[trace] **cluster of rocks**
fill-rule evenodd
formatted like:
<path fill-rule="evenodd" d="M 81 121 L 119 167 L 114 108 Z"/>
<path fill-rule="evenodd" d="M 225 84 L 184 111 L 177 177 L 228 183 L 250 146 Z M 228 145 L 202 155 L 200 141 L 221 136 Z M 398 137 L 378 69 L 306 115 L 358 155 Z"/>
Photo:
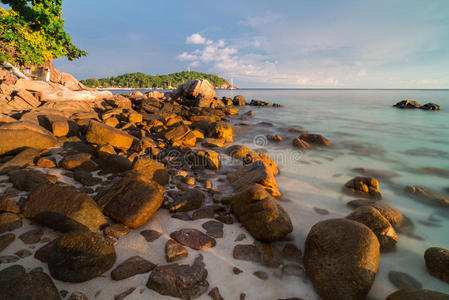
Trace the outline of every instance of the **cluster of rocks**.
<path fill-rule="evenodd" d="M 100 276 L 116 264 L 115 241 L 132 230 L 145 224 L 160 207 L 166 208 L 178 219 L 216 218 L 203 224 L 207 234 L 195 229 L 185 228 L 172 232 L 165 246 L 167 262 L 179 261 L 188 255 L 188 248 L 200 250 L 216 246 L 216 238 L 223 237 L 223 224 L 233 224 L 235 216 L 255 239 L 265 242 L 280 240 L 293 230 L 291 219 L 275 197 L 280 195 L 275 178 L 279 171 L 275 163 L 266 155 L 257 153 L 246 147 L 237 145 L 224 147 L 233 141 L 234 129 L 227 123 L 229 116 L 239 113 L 238 107 L 247 104 L 243 96 L 237 96 L 233 99 L 218 99 L 211 85 L 205 79 L 185 83 L 172 93 L 151 92 L 146 94 L 137 92 L 127 95 L 98 94 L 99 98 L 89 101 L 59 99 L 43 100 L 41 90 L 31 95 L 36 102 L 31 106 L 21 107 L 10 105 L 0 116 L 0 174 L 8 175 L 8 181 L 14 186 L 1 195 L 0 214 L 0 251 L 7 248 L 17 237 L 9 232 L 21 227 L 23 217 L 60 232 L 60 236 L 36 251 L 33 257 L 48 264 L 51 277 L 64 282 L 84 282 Z M 173 264 L 157 266 L 141 257 L 129 257 L 111 272 L 112 280 L 119 280 L 150 272 L 147 287 L 161 294 L 185 299 L 198 297 L 209 290 L 205 265 L 200 255 L 192 265 Z M 0 297 L 18 299 L 30 297 L 31 293 L 42 294 L 48 299 L 61 299 L 50 277 L 44 273 L 15 271 L 22 266 L 16 265 L 14 269 L 4 271 L 0 284 L 10 285 L 19 280 L 26 286 L 21 292 L 2 289 Z M 240 165 L 226 175 L 236 194 L 222 195 L 207 178 L 222 167 L 221 154 L 240 159 Z M 12 83 L 16 85 L 21 80 L 12 80 L 13 74 L 4 72 L 0 80 L 1 86 Z M 162 234 L 154 231 L 140 232 L 150 242 Z M 20 255 L 1 257 L 2 261 L 14 262 L 20 260 Z M 60 174 L 75 181 L 74 185 L 62 182 Z M 28 85 L 51 85 L 47 83 L 29 80 Z M 21 191 L 27 193 L 18 203 L 14 200 Z M 41 242 L 41 229 L 39 233 L 31 233 Z M 211 295 L 220 295 L 217 288 L 211 290 Z M 124 291 L 123 298 L 134 290 Z M 213 199 L 213 205 L 205 199 Z"/>
<path fill-rule="evenodd" d="M 442 109 L 440 105 L 433 103 L 430 102 L 423 105 L 422 105 L 416 101 L 412 100 L 403 100 L 392 106 L 394 107 L 402 109 L 415 109 L 430 110 L 434 111 L 435 110 L 440 110 Z"/>

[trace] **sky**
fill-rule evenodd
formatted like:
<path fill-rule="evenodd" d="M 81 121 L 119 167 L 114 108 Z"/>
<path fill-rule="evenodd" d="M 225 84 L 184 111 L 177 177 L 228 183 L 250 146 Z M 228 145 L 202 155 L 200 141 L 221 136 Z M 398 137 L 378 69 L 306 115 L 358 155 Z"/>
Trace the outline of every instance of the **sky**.
<path fill-rule="evenodd" d="M 58 69 L 74 74 L 78 79 L 107 77 L 134 72 L 143 72 L 149 74 L 166 74 L 190 69 L 195 71 L 219 74 L 240 87 L 325 88 L 449 88 L 449 0 L 281 0 L 275 1 L 229 0 L 225 1 L 207 0 L 166 0 L 160 1 L 138 0 L 121 1 L 115 0 L 63 0 L 63 16 L 66 21 L 66 29 L 77 46 L 89 52 L 89 56 L 72 62 L 60 58 L 55 62 Z"/>

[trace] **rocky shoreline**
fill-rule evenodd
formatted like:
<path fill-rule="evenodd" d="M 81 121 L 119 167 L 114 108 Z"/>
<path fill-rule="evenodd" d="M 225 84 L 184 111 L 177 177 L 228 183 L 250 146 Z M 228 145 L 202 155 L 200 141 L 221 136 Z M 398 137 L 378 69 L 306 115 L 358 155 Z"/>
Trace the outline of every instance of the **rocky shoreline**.
<path fill-rule="evenodd" d="M 213 262 L 210 257 L 211 250 L 220 253 L 226 250 L 237 261 L 249 262 L 257 268 L 253 273 L 255 280 L 269 282 L 270 276 L 265 270 L 271 269 L 286 277 L 310 280 L 319 296 L 324 299 L 364 299 L 374 282 L 382 252 L 393 251 L 398 238 L 397 232 L 406 226 L 402 212 L 380 201 L 379 183 L 372 177 L 356 177 L 344 185 L 343 192 L 363 199 L 351 201 L 354 212 L 344 218 L 321 221 L 312 227 L 304 246 L 290 242 L 289 235 L 293 229 L 291 218 L 278 199 L 282 195 L 275 178 L 280 171 L 275 162 L 264 153 L 258 153 L 245 146 L 232 144 L 239 129 L 228 124 L 230 119 L 249 119 L 255 112 L 239 113 L 239 106 L 281 106 L 255 99 L 248 104 L 243 96 L 218 99 L 212 86 L 205 79 L 188 82 L 171 93 L 151 92 L 144 94 L 136 92 L 126 95 L 98 94 L 93 90 L 70 90 L 60 87 L 58 91 L 49 92 L 49 87 L 38 91 L 29 90 L 31 85 L 44 84 L 33 82 L 24 84 L 3 70 L 0 84 L 6 103 L 0 117 L 0 179 L 0 267 L 0 286 L 13 288 L 0 288 L 0 299 L 59 299 L 87 299 L 82 283 L 91 291 L 93 279 L 108 277 L 107 286 L 96 287 L 94 298 L 105 299 L 113 285 L 138 276 L 145 285 L 120 286 L 120 292 L 113 295 L 117 300 L 151 290 L 163 295 L 184 299 L 191 299 L 207 295 L 213 299 L 223 299 L 226 276 L 237 276 L 244 271 L 234 264 L 220 282 L 210 270 L 230 266 L 221 262 Z M 449 250 L 431 247 L 426 253 L 425 260 L 430 274 L 447 282 Z M 302 150 L 333 146 L 329 140 L 318 134 L 299 131 L 291 145 Z M 448 295 L 424 290 L 395 291 L 388 299 L 412 299 L 424 294 L 435 299 L 446 299 Z M 146 248 L 132 256 L 124 249 L 132 249 L 137 238 Z M 424 197 L 430 193 L 410 188 L 409 193 Z M 66 283 L 78 283 L 77 290 L 59 288 Z M 80 93 L 89 95 L 90 99 L 72 98 Z M 160 228 L 149 226 L 158 219 Z M 266 138 L 275 141 L 283 138 L 272 136 Z M 28 104 L 22 107 L 16 104 L 23 100 Z M 241 299 L 245 299 L 245 291 L 239 291 Z M 227 234 L 232 229 L 235 237 Z"/>

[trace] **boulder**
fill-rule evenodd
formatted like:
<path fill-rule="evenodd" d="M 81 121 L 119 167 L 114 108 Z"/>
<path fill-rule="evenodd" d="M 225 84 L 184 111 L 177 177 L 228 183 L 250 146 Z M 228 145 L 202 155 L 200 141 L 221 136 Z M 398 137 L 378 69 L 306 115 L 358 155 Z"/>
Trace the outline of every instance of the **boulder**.
<path fill-rule="evenodd" d="M 177 142 L 183 139 L 190 131 L 189 126 L 188 128 L 185 124 L 181 124 L 181 125 L 175 127 L 166 132 L 164 138 L 173 143 Z"/>
<path fill-rule="evenodd" d="M 77 169 L 89 171 L 94 171 L 99 168 L 98 167 L 97 163 L 91 160 L 92 156 L 91 154 L 87 153 L 80 153 L 76 154 L 70 155 L 64 157 L 59 163 L 59 166 L 65 169 L 70 170 Z"/>
<path fill-rule="evenodd" d="M 165 247 L 166 260 L 169 262 L 172 262 L 183 258 L 188 256 L 188 250 L 179 243 L 171 239 L 170 239 L 166 242 Z"/>
<path fill-rule="evenodd" d="M 175 97 L 180 97 L 188 99 L 197 99 L 202 98 L 207 99 L 212 99 L 217 98 L 213 85 L 208 82 L 210 81 L 203 79 L 196 79 L 198 80 L 193 80 L 183 84 L 178 87 L 174 93 Z M 202 106 L 198 105 L 200 107 L 206 107 Z"/>
<path fill-rule="evenodd" d="M 96 232 L 100 231 L 100 227 L 107 223 L 106 219 L 103 215 L 93 199 L 86 194 L 80 192 L 69 186 L 63 186 L 52 184 L 44 184 L 33 190 L 29 196 L 27 201 L 23 209 L 23 213 L 25 217 L 54 229 L 65 232 L 73 230 L 88 230 Z"/>
<path fill-rule="evenodd" d="M 242 191 L 256 183 L 262 185 L 272 196 L 276 197 L 281 195 L 276 182 L 274 175 L 267 164 L 261 160 L 249 164 L 242 167 L 236 171 L 227 175 L 228 180 L 236 191 Z"/>
<path fill-rule="evenodd" d="M 170 212 L 185 212 L 200 208 L 203 204 L 205 196 L 203 192 L 199 191 L 198 189 L 192 188 L 181 192 L 176 198 L 175 196 L 174 202 L 168 204 L 168 209 L 169 207 Z"/>
<path fill-rule="evenodd" d="M 310 149 L 311 147 L 311 145 L 307 142 L 299 138 L 295 138 L 292 143 L 293 146 L 300 149 Z"/>
<path fill-rule="evenodd" d="M 306 272 L 319 296 L 324 299 L 365 299 L 374 281 L 378 270 L 379 260 L 379 243 L 377 238 L 373 232 L 366 226 L 355 221 L 344 219 L 329 219 L 315 224 L 311 229 L 307 237 L 305 245 L 304 262 Z"/>
<path fill-rule="evenodd" d="M 187 229 L 182 229 L 175 231 L 170 234 L 170 237 L 183 245 L 196 250 L 202 250 L 216 246 L 216 240 L 212 237 L 211 237 L 196 229 L 186 228 Z"/>
<path fill-rule="evenodd" d="M 122 155 L 111 154 L 97 160 L 96 161 L 99 165 L 102 171 L 106 173 L 118 173 L 125 172 L 132 169 L 132 164 L 130 160 L 126 157 Z"/>
<path fill-rule="evenodd" d="M 37 300 L 41 299 L 50 300 L 62 300 L 58 290 L 49 275 L 39 271 L 36 272 L 31 272 L 27 274 L 18 274 L 8 280 L 0 281 L 0 299 L 5 300 Z"/>
<path fill-rule="evenodd" d="M 371 177 L 355 177 L 349 181 L 345 184 L 343 189 L 346 193 L 357 196 L 361 196 L 374 199 L 381 199 L 382 197 L 379 191 L 379 183 L 375 178 Z"/>
<path fill-rule="evenodd" d="M 396 232 L 390 223 L 378 210 L 373 207 L 369 206 L 363 206 L 358 208 L 353 212 L 346 217 L 346 218 L 363 224 L 370 228 L 378 238 L 380 244 L 381 250 L 390 250 L 394 248 L 397 242 L 398 238 Z"/>
<path fill-rule="evenodd" d="M 100 193 L 95 198 L 97 202 L 103 209 L 103 213 L 117 222 L 125 225 L 130 228 L 135 228 L 144 224 L 157 210 L 162 205 L 164 189 L 157 183 L 150 180 L 145 181 L 130 179 L 132 178 L 123 178 L 121 181 Z"/>
<path fill-rule="evenodd" d="M 218 121 L 220 122 L 215 122 L 210 125 L 209 126 L 207 132 L 207 136 L 211 138 L 222 139 L 226 142 L 232 142 L 233 140 L 233 131 L 232 127 L 228 124 L 222 121 Z"/>
<path fill-rule="evenodd" d="M 86 90 L 80 91 L 64 90 L 52 88 L 49 89 L 41 90 L 38 94 L 40 102 L 53 102 L 76 101 L 98 101 L 112 96 L 112 92 L 108 91 Z"/>
<path fill-rule="evenodd" d="M 0 165 L 0 174 L 7 173 L 10 171 L 18 169 L 25 168 L 29 166 L 33 166 L 35 158 L 39 156 L 40 152 L 39 150 L 32 148 L 27 148 L 20 152 L 11 159 L 7 161 Z"/>
<path fill-rule="evenodd" d="M 427 110 L 432 110 L 432 111 L 436 110 L 440 110 L 443 108 L 439 105 L 434 103 L 428 103 L 424 104 L 424 105 L 420 107 L 420 109 Z"/>
<path fill-rule="evenodd" d="M 229 200 L 233 211 L 239 220 L 255 239 L 262 241 L 271 241 L 281 239 L 294 230 L 289 216 L 277 200 L 270 195 L 261 185 L 255 184 L 248 187 L 243 191 L 232 196 Z"/>
<path fill-rule="evenodd" d="M 445 282 L 449 283 L 449 250 L 443 248 L 434 247 L 427 249 L 424 255 L 425 263 L 428 270 L 431 275 Z"/>
<path fill-rule="evenodd" d="M 409 100 L 403 100 L 392 106 L 395 107 L 403 109 L 413 109 L 420 108 L 421 106 L 417 101 Z"/>
<path fill-rule="evenodd" d="M 193 168 L 204 168 L 208 169 L 217 170 L 220 168 L 221 164 L 218 153 L 214 151 L 210 150 L 199 150 L 195 152 L 192 152 L 192 155 L 189 155 L 187 158 L 190 162 Z"/>
<path fill-rule="evenodd" d="M 18 79 L 13 88 L 17 90 L 24 89 L 31 92 L 39 92 L 44 90 L 51 89 L 52 87 L 49 83 L 42 81 L 34 80 Z"/>
<path fill-rule="evenodd" d="M 129 258 L 117 266 L 111 273 L 111 278 L 116 281 L 122 280 L 136 275 L 141 274 L 147 273 L 154 269 L 156 265 L 146 260 L 139 256 L 134 256 Z"/>
<path fill-rule="evenodd" d="M 26 148 L 34 148 L 38 150 L 42 150 L 50 148 L 56 145 L 57 141 L 55 137 L 52 134 L 41 127 L 32 123 L 20 122 L 9 122 L 11 123 L 6 123 L 0 126 L 0 141 L 4 141 L 0 145 L 0 155 L 7 153 L 11 151 Z"/>
<path fill-rule="evenodd" d="M 151 273 L 146 286 L 162 295 L 174 297 L 182 299 L 192 299 L 200 297 L 203 294 L 207 292 L 209 285 L 207 278 L 208 273 L 203 262 L 203 258 L 200 254 L 195 260 L 192 266 L 175 264 L 163 265 L 157 266 Z"/>
<path fill-rule="evenodd" d="M 66 282 L 84 282 L 100 276 L 112 267 L 116 260 L 116 253 L 112 241 L 95 233 L 88 231 L 72 231 L 65 234 L 57 240 L 48 258 L 48 266 L 52 277 L 58 280 Z"/>
<path fill-rule="evenodd" d="M 244 160 L 247 156 L 249 154 L 253 153 L 253 152 L 249 147 L 241 145 L 233 145 L 227 148 L 226 147 L 225 153 L 233 158 L 241 160 Z"/>
<path fill-rule="evenodd" d="M 246 100 L 244 96 L 238 95 L 236 96 L 235 96 L 233 100 L 233 104 L 237 106 L 245 106 L 246 104 Z"/>
<path fill-rule="evenodd" d="M 22 220 L 20 216 L 16 214 L 7 212 L 3 212 L 5 213 L 0 213 L 0 234 L 17 229 L 18 228 L 22 227 Z"/>
<path fill-rule="evenodd" d="M 332 146 L 332 144 L 328 139 L 321 135 L 317 134 L 304 133 L 298 138 L 312 145 L 314 145 L 324 147 Z"/>
<path fill-rule="evenodd" d="M 359 207 L 368 206 L 374 207 L 376 209 L 388 220 L 390 224 L 394 226 L 395 228 L 399 228 L 403 225 L 404 221 L 404 216 L 399 210 L 394 207 L 383 202 L 379 201 L 361 199 L 359 200 L 353 200 L 348 202 L 348 206 L 355 208 Z"/>
<path fill-rule="evenodd" d="M 188 133 L 188 134 L 184 136 L 183 141 L 183 145 L 189 147 L 193 147 L 195 146 L 197 142 L 201 141 L 204 139 L 204 135 L 201 131 L 197 130 L 193 130 Z"/>
<path fill-rule="evenodd" d="M 76 136 L 78 133 L 78 125 L 74 122 L 62 116 L 58 115 L 51 115 L 43 115 L 41 119 L 44 127 L 53 133 L 54 136 L 59 137 L 70 135 L 71 136 Z"/>
<path fill-rule="evenodd" d="M 422 289 L 406 289 L 402 290 L 399 290 L 394 292 L 388 296 L 385 300 L 441 300 L 449 300 L 449 295 L 440 292 Z"/>
<path fill-rule="evenodd" d="M 161 185 L 165 185 L 169 183 L 169 176 L 168 171 L 163 164 L 159 162 L 148 157 L 137 157 L 134 161 L 132 165 L 132 170 L 133 170 L 155 181 Z"/>
<path fill-rule="evenodd" d="M 13 242 L 14 242 L 15 238 L 16 238 L 15 234 L 11 233 L 6 233 L 8 234 L 0 235 L 0 253 L 6 248 Z"/>
<path fill-rule="evenodd" d="M 17 97 L 28 105 L 30 108 L 37 107 L 41 104 L 32 94 L 24 89 L 20 89 L 15 92 L 15 95 L 13 101 L 15 101 Z"/>
<path fill-rule="evenodd" d="M 45 174 L 40 171 L 31 169 L 22 169 L 20 170 L 13 170 L 8 173 L 10 180 L 13 184 L 16 189 L 27 191 L 33 191 L 34 189 L 46 184 L 53 184 L 57 182 L 57 177 L 52 175 Z"/>
<path fill-rule="evenodd" d="M 133 142 L 134 137 L 118 129 L 114 128 L 93 120 L 90 120 L 89 126 L 87 130 L 86 137 L 87 142 L 100 145 L 109 144 L 116 148 L 123 150 L 128 150 L 131 146 Z"/>

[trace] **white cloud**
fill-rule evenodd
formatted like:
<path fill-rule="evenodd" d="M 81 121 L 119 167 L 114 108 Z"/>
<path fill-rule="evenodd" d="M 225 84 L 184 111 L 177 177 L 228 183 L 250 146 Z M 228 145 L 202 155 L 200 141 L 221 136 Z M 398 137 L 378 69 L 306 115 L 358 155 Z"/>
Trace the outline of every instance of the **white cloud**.
<path fill-rule="evenodd" d="M 208 41 L 202 36 L 198 33 L 195 33 L 190 36 L 187 37 L 186 42 L 188 44 L 195 44 L 199 45 L 202 44 L 206 44 Z"/>

